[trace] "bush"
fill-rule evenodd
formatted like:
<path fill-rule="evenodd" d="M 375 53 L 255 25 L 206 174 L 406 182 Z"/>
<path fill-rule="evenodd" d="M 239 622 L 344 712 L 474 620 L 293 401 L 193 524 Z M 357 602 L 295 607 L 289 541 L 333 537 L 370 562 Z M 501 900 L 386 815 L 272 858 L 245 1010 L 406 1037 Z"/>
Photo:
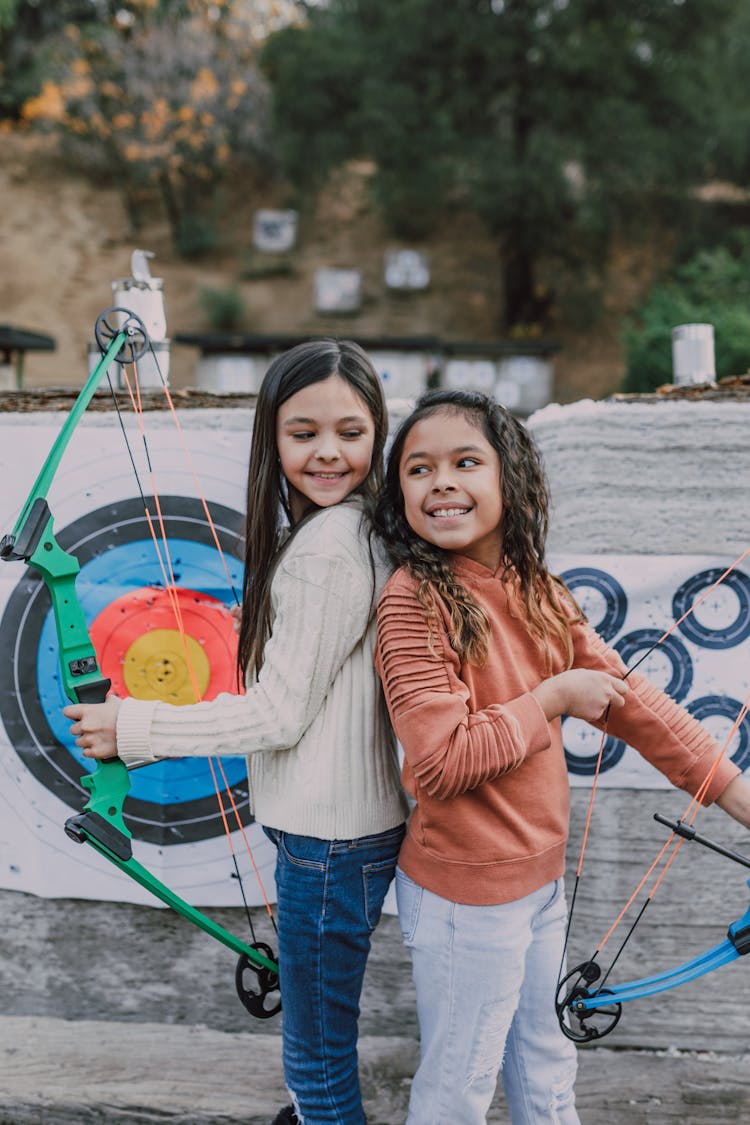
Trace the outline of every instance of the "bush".
<path fill-rule="evenodd" d="M 184 214 L 178 223 L 176 235 L 176 248 L 181 257 L 188 259 L 196 259 L 207 255 L 216 250 L 220 242 L 219 234 L 213 221 L 202 216 L 191 214 Z"/>
<path fill-rule="evenodd" d="M 203 288 L 200 293 L 200 302 L 207 320 L 212 328 L 218 331 L 232 332 L 238 330 L 242 325 L 246 312 L 245 303 L 240 290 L 233 286 L 225 289 L 217 289 Z"/>
<path fill-rule="evenodd" d="M 711 323 L 714 327 L 716 368 L 717 379 L 746 372 L 750 363 L 750 240 L 743 238 L 735 252 L 725 247 L 701 251 L 675 273 L 674 280 L 655 286 L 645 303 L 626 324 L 623 336 L 626 354 L 626 373 L 621 388 L 627 392 L 648 392 L 672 380 L 672 357 L 671 346 L 672 328 L 687 323 Z"/>

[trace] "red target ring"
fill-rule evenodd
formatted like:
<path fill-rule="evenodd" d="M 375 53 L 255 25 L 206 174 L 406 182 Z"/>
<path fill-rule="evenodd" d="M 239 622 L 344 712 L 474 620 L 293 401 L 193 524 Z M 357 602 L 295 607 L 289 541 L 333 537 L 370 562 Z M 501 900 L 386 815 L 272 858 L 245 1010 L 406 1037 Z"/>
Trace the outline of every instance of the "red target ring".
<path fill-rule="evenodd" d="M 111 679 L 113 692 L 118 696 L 154 700 L 180 705 L 212 699 L 221 692 L 237 692 L 236 664 L 237 640 L 231 613 L 221 601 L 198 591 L 182 588 L 170 591 L 154 587 L 142 587 L 111 602 L 93 621 L 90 631 L 104 675 Z M 175 602 L 182 625 L 180 630 Z"/>

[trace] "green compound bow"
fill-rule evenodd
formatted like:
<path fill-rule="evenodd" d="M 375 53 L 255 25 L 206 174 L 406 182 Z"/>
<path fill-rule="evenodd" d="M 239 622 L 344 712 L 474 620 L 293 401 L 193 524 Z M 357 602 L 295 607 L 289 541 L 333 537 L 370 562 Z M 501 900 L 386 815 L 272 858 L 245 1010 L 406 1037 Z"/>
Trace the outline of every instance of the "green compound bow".
<path fill-rule="evenodd" d="M 72 703 L 102 703 L 110 688 L 110 681 L 102 674 L 76 590 L 76 578 L 81 568 L 76 557 L 62 549 L 56 540 L 47 495 L 64 452 L 79 421 L 113 364 L 135 363 L 149 348 L 149 338 L 142 321 L 128 309 L 108 309 L 97 319 L 95 335 L 103 355 L 78 396 L 34 484 L 12 532 L 0 539 L 0 560 L 24 562 L 40 574 L 49 592 L 58 639 L 63 691 Z M 123 819 L 123 805 L 130 789 L 128 770 L 119 758 L 96 762 L 95 770 L 80 779 L 90 796 L 82 812 L 69 818 L 64 826 L 68 836 L 79 843 L 87 843 L 155 897 L 240 956 L 235 977 L 239 998 L 253 1017 L 270 1018 L 281 1008 L 277 963 L 269 946 L 261 942 L 248 943 L 233 935 L 172 891 L 132 856 L 132 836 Z M 122 321 L 120 328 L 106 320 L 113 313 Z"/>

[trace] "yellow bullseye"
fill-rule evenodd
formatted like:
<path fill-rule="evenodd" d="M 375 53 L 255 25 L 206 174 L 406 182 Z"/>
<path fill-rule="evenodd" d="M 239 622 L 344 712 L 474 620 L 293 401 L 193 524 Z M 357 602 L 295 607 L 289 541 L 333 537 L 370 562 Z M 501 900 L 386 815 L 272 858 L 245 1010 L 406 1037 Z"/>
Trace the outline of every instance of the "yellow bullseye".
<path fill-rule="evenodd" d="M 190 636 L 185 636 L 185 642 L 176 629 L 156 629 L 144 633 L 130 645 L 125 655 L 123 670 L 123 678 L 130 696 L 144 700 L 157 700 L 177 705 L 184 705 L 196 702 L 195 685 L 200 696 L 204 695 L 210 679 L 210 667 L 208 659 L 200 644 Z"/>

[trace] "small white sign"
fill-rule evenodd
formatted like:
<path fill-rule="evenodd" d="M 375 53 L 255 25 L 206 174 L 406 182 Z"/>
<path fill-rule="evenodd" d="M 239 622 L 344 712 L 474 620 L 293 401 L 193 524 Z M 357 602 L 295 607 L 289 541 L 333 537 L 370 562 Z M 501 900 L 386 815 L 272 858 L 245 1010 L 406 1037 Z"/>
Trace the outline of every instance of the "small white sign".
<path fill-rule="evenodd" d="M 315 312 L 320 313 L 349 313 L 358 311 L 361 306 L 362 296 L 362 278 L 359 270 L 322 267 L 317 270 L 315 276 Z"/>
<path fill-rule="evenodd" d="M 267 253 L 284 253 L 292 250 L 296 242 L 298 218 L 298 212 L 294 210 L 280 210 L 262 209 L 255 212 L 253 231 L 253 245 L 257 250 Z"/>
<path fill-rule="evenodd" d="M 423 290 L 429 287 L 430 279 L 430 271 L 427 257 L 424 253 L 412 249 L 388 250 L 384 258 L 384 281 L 387 288 L 394 290 Z"/>

